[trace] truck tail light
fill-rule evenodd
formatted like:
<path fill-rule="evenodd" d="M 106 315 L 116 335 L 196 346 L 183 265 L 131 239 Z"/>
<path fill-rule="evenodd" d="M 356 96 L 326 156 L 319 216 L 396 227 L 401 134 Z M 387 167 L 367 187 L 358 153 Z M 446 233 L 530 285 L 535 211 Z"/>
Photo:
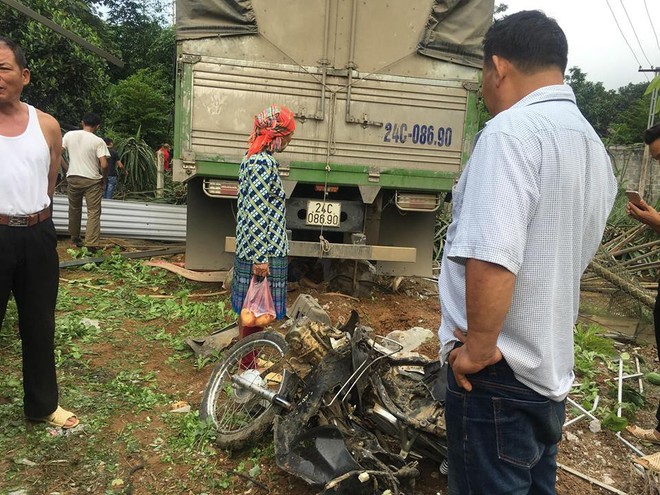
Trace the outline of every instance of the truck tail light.
<path fill-rule="evenodd" d="M 438 209 L 442 202 L 441 195 L 437 193 L 433 194 L 427 194 L 404 192 L 397 191 L 395 194 L 395 203 L 398 208 L 403 211 L 432 212 Z"/>
<path fill-rule="evenodd" d="M 203 181 L 203 191 L 207 196 L 215 198 L 224 198 L 233 199 L 238 197 L 238 181 L 233 180 L 219 179 L 205 178 Z"/>

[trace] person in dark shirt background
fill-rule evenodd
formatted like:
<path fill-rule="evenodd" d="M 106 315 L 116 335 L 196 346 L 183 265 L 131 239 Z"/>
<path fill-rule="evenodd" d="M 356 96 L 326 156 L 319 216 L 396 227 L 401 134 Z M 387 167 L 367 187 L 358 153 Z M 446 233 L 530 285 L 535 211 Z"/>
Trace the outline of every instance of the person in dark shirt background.
<path fill-rule="evenodd" d="M 113 140 L 110 138 L 103 138 L 110 154 L 107 160 L 107 174 L 103 197 L 105 199 L 112 199 L 113 193 L 116 187 L 118 179 L 118 169 L 125 169 L 119 157 L 119 155 L 113 148 Z"/>
<path fill-rule="evenodd" d="M 656 234 L 660 234 L 660 212 L 643 200 L 638 203 L 628 202 L 625 208 L 626 213 L 631 217 L 647 225 L 654 230 Z M 626 427 L 627 431 L 637 438 L 641 440 L 657 444 L 660 444 L 660 402 L 656 412 L 656 427 L 651 429 L 645 429 L 635 425 L 630 425 Z M 660 124 L 656 124 L 644 132 L 644 142 L 648 145 L 651 158 L 660 162 Z M 654 325 L 658 357 L 660 360 L 660 282 L 658 285 L 656 300 L 653 313 L 654 317 Z"/>

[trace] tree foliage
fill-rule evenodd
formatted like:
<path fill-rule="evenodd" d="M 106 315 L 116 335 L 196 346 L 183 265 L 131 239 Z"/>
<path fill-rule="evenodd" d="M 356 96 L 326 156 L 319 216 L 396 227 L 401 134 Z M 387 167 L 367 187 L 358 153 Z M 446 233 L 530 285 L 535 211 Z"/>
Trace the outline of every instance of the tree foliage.
<path fill-rule="evenodd" d="M 167 140 L 169 133 L 169 124 L 172 105 L 164 72 L 160 70 L 141 69 L 134 74 L 110 87 L 109 94 L 108 125 L 117 133 L 122 136 L 127 136 L 135 133 L 138 129 L 143 128 L 142 135 L 146 143 L 154 147 Z"/>
<path fill-rule="evenodd" d="M 496 4 L 495 3 L 493 15 L 495 19 L 496 18 L 503 16 L 508 10 L 508 5 L 503 3 L 498 3 L 500 4 Z"/>
<path fill-rule="evenodd" d="M 586 79 L 586 74 L 578 67 L 573 67 L 569 69 L 569 74 L 566 78 L 566 83 L 572 87 L 576 97 L 576 101 L 584 116 L 591 124 L 600 136 L 604 136 L 607 134 L 609 123 L 615 107 L 616 92 L 612 90 L 606 90 L 601 82 L 591 82 Z"/>
<path fill-rule="evenodd" d="M 169 0 L 22 0 L 23 4 L 90 43 L 114 54 L 126 63 L 121 69 L 4 3 L 0 3 L 0 33 L 18 42 L 26 52 L 32 77 L 31 83 L 24 91 L 23 100 L 55 116 L 65 129 L 77 126 L 84 112 L 95 111 L 102 116 L 106 132 L 109 124 L 121 123 L 113 134 L 126 137 L 135 135 L 141 125 L 143 135 L 153 146 L 159 141 L 168 141 L 171 134 L 170 116 L 174 92 L 175 41 L 173 28 L 166 24 Z M 142 85 L 149 84 L 156 96 L 132 101 L 130 108 L 115 105 L 110 96 L 117 98 L 123 87 L 129 93 L 136 90 L 135 76 L 141 71 L 151 71 L 155 77 L 136 76 Z M 153 118 L 154 110 L 165 116 L 165 121 Z M 168 98 L 168 105 L 163 106 L 162 97 Z M 148 117 L 146 122 L 140 119 L 143 115 Z M 150 107 L 157 104 L 156 110 Z"/>
<path fill-rule="evenodd" d="M 0 31 L 3 35 L 16 41 L 21 45 L 26 53 L 31 74 L 31 82 L 24 91 L 24 100 L 57 117 L 63 125 L 76 125 L 86 111 L 97 110 L 101 107 L 105 89 L 109 81 L 107 70 L 107 62 L 38 22 L 33 20 L 16 10 L 4 4 L 0 4 Z M 81 0 L 24 0 L 23 3 L 30 8 L 98 46 L 104 47 L 104 41 L 101 35 L 103 23 L 96 17 L 87 3 Z"/>
<path fill-rule="evenodd" d="M 139 128 L 143 138 L 151 147 L 158 147 L 162 142 L 171 141 L 173 114 L 175 64 L 175 35 L 173 27 L 166 25 L 166 13 L 170 3 L 164 0 L 99 0 L 107 10 L 107 24 L 110 37 L 120 52 L 125 65 L 123 68 L 111 67 L 110 74 L 113 83 L 108 91 L 107 121 L 112 130 L 125 137 L 135 135 Z"/>
<path fill-rule="evenodd" d="M 148 192 L 153 192 L 156 187 L 156 179 L 155 154 L 151 147 L 140 137 L 140 130 L 139 128 L 134 136 L 118 139 L 115 144 L 117 152 L 124 166 L 124 172 L 120 178 L 120 188 L 122 193 L 131 192 L 137 193 Z"/>
<path fill-rule="evenodd" d="M 645 96 L 646 83 L 641 83 L 633 84 L 631 83 L 626 86 L 619 88 L 615 112 L 611 121 L 606 138 L 610 143 L 615 145 L 637 143 L 642 142 L 644 130 L 646 129 L 648 122 L 648 113 L 650 105 L 650 96 Z"/>
<path fill-rule="evenodd" d="M 170 67 L 174 62 L 174 38 L 173 29 L 166 27 L 166 5 L 170 4 L 161 0 L 101 0 L 108 10 L 107 21 L 111 38 L 121 53 L 125 66 L 121 68 L 112 67 L 113 79 L 123 79 L 141 69 L 160 67 L 170 73 Z"/>
<path fill-rule="evenodd" d="M 643 83 L 635 84 L 631 83 L 616 90 L 606 90 L 601 82 L 587 81 L 587 75 L 578 67 L 571 67 L 565 81 L 573 88 L 578 107 L 597 132 L 607 143 L 616 145 L 637 143 L 642 142 L 643 133 L 647 125 L 650 100 L 650 96 L 645 95 L 647 84 Z"/>

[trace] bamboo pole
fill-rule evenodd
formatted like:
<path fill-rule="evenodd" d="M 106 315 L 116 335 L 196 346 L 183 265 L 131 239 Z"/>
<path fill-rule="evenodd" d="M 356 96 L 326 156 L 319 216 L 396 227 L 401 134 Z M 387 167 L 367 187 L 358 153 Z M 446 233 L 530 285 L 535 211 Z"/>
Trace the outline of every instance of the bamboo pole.
<path fill-rule="evenodd" d="M 654 308 L 655 300 L 647 291 L 638 286 L 634 283 L 627 280 L 603 265 L 598 260 L 594 259 L 590 265 L 590 269 L 595 273 L 621 289 L 648 307 L 652 309 Z"/>
<path fill-rule="evenodd" d="M 660 239 L 643 244 L 639 245 L 631 246 L 627 248 L 615 251 L 613 250 L 609 252 L 609 255 L 613 257 L 619 256 L 643 249 L 644 248 L 652 247 L 660 245 Z"/>
<path fill-rule="evenodd" d="M 580 289 L 586 292 L 594 292 L 607 294 L 611 294 L 615 293 L 619 290 L 618 289 L 611 287 L 585 287 L 587 288 L 582 288 Z"/>
<path fill-rule="evenodd" d="M 624 262 L 619 263 L 620 266 L 626 266 L 633 265 L 638 261 L 649 257 L 652 256 L 660 254 L 659 250 L 656 250 L 645 253 L 644 253 L 639 256 L 630 259 Z"/>
<path fill-rule="evenodd" d="M 660 267 L 660 261 L 655 261 L 657 262 L 652 262 L 640 264 L 635 266 L 635 272 Z"/>
<path fill-rule="evenodd" d="M 640 225 L 639 224 L 616 236 L 612 239 L 606 243 L 605 242 L 602 246 L 603 249 L 608 249 L 613 245 L 619 242 L 621 239 L 626 238 L 632 234 L 635 230 L 639 229 Z"/>
<path fill-rule="evenodd" d="M 567 466 L 557 462 L 557 467 L 573 475 L 583 479 L 591 483 L 618 495 L 627 495 L 626 492 L 621 491 L 616 488 L 606 484 L 592 477 L 587 475 Z"/>
<path fill-rule="evenodd" d="M 604 250 L 618 249 L 622 245 L 633 240 L 637 235 L 644 230 L 645 226 L 641 224 L 630 229 L 602 246 Z"/>

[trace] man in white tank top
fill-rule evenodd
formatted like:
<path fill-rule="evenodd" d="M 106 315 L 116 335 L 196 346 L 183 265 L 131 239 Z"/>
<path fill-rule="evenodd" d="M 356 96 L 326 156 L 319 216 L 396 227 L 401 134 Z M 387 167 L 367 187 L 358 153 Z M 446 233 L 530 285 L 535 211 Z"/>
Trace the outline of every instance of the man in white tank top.
<path fill-rule="evenodd" d="M 81 231 L 82 201 L 84 196 L 87 206 L 87 220 L 85 238 L 85 245 L 91 249 L 99 249 L 100 231 L 101 203 L 104 188 L 103 183 L 106 173 L 108 149 L 103 139 L 95 135 L 101 123 L 101 119 L 96 113 L 86 113 L 82 120 L 83 129 L 67 132 L 63 139 L 63 147 L 68 151 L 69 163 L 64 162 L 67 173 L 69 208 L 69 233 L 73 242 L 78 246 L 82 246 Z"/>
<path fill-rule="evenodd" d="M 59 280 L 59 261 L 56 248 L 57 238 L 51 216 L 51 206 L 61 155 L 61 133 L 59 124 L 53 117 L 20 101 L 22 90 L 29 83 L 30 75 L 23 52 L 17 43 L 0 36 L 0 262 L 0 325 L 4 319 L 10 293 L 14 295 L 19 315 L 19 330 L 22 342 L 23 360 L 24 413 L 27 418 L 66 428 L 73 428 L 79 423 L 77 417 L 59 406 L 54 354 L 55 307 Z"/>

